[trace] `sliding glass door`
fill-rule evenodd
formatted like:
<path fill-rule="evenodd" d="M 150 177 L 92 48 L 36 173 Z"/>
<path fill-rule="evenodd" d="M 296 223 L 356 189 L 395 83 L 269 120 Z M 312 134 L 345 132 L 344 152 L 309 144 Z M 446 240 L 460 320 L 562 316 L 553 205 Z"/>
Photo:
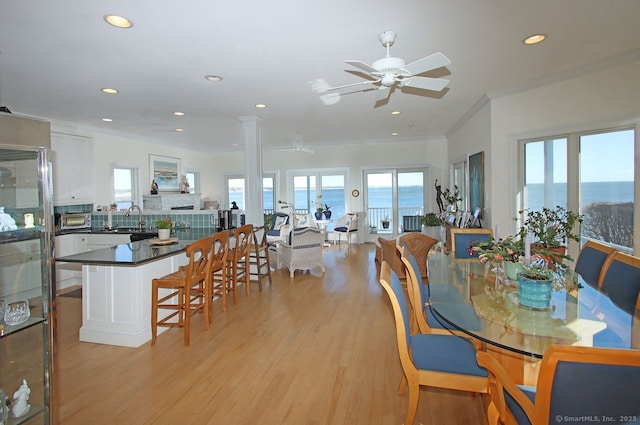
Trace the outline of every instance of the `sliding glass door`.
<path fill-rule="evenodd" d="M 346 172 L 326 171 L 320 170 L 313 173 L 307 171 L 293 172 L 289 173 L 289 188 L 293 188 L 293 194 L 289 194 L 289 199 L 293 199 L 293 209 L 298 213 L 307 213 L 312 214 L 316 212 L 318 208 L 324 208 L 329 205 L 332 216 L 333 222 L 326 224 L 327 231 L 332 231 L 335 223 L 335 219 L 343 216 L 346 212 L 346 201 L 345 190 Z"/>
<path fill-rule="evenodd" d="M 420 231 L 420 217 L 425 213 L 425 200 L 430 188 L 426 183 L 427 169 L 417 169 L 403 170 L 391 169 L 389 170 L 371 170 L 365 171 L 364 179 L 365 185 L 365 197 L 369 234 L 383 234 L 392 236 L 403 232 Z"/>

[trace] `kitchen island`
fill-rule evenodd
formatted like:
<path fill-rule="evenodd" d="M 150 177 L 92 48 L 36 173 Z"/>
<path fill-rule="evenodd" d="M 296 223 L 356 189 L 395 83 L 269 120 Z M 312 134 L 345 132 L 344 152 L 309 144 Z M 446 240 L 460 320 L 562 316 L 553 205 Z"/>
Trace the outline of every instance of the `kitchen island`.
<path fill-rule="evenodd" d="M 150 240 L 137 241 L 59 258 L 55 262 L 82 263 L 82 324 L 79 335 L 80 341 L 130 347 L 138 347 L 151 339 L 150 323 L 151 319 L 151 280 L 173 272 L 181 266 L 188 264 L 188 258 L 185 252 L 186 247 L 192 242 L 213 233 L 212 229 L 191 229 L 177 232 L 171 235 L 178 238 L 177 242 L 166 245 L 156 245 Z M 168 328 L 157 329 L 159 333 Z"/>

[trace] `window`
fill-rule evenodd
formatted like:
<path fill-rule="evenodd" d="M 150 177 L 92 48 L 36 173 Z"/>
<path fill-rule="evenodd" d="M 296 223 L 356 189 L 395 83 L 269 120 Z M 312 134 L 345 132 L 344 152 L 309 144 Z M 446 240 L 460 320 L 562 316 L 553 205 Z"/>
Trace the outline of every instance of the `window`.
<path fill-rule="evenodd" d="M 189 184 L 189 193 L 193 194 L 196 193 L 201 193 L 200 186 L 200 174 L 198 171 L 192 170 L 186 170 L 185 175 Z"/>
<path fill-rule="evenodd" d="M 593 239 L 614 245 L 619 249 L 628 252 L 633 252 L 634 230 L 633 226 L 634 208 L 634 146 L 635 132 L 632 128 L 618 130 L 583 133 L 575 133 L 564 136 L 522 142 L 524 154 L 524 182 L 522 207 L 533 210 L 559 205 L 570 210 L 578 211 L 585 216 L 580 231 L 582 244 L 589 239 Z"/>
<path fill-rule="evenodd" d="M 135 167 L 112 165 L 112 190 L 113 202 L 116 204 L 117 210 L 126 210 L 139 199 L 138 183 L 138 169 Z"/>
<path fill-rule="evenodd" d="M 304 172 L 300 173 L 296 172 L 290 173 L 290 180 L 294 189 L 293 199 L 295 212 L 314 214 L 320 207 L 324 208 L 325 204 L 331 207 L 332 220 L 334 220 L 345 215 L 347 211 L 346 206 L 346 201 L 345 182 L 347 178 L 347 172 L 331 170 L 321 170 L 311 173 Z M 333 231 L 334 222 L 326 223 L 326 231 Z"/>
<path fill-rule="evenodd" d="M 228 202 L 226 208 L 229 208 L 234 200 L 239 209 L 245 209 L 245 178 L 240 176 L 226 176 L 227 198 Z M 276 177 L 275 173 L 263 173 L 263 204 L 264 214 L 269 214 L 273 213 L 275 204 L 276 182 Z"/>

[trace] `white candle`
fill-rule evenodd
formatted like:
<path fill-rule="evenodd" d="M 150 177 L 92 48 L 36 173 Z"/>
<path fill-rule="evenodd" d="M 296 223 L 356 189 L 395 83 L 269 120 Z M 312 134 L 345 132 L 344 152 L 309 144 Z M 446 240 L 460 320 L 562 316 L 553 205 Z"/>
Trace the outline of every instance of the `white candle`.
<path fill-rule="evenodd" d="M 109 208 L 107 216 L 107 228 L 110 229 L 112 228 L 112 211 L 110 207 Z"/>
<path fill-rule="evenodd" d="M 497 240 L 499 239 L 499 226 L 497 223 L 494 227 L 494 239 Z"/>
<path fill-rule="evenodd" d="M 527 235 L 526 234 L 524 243 L 525 243 L 524 251 L 524 255 L 526 260 L 530 259 L 531 251 L 531 244 L 529 235 Z"/>

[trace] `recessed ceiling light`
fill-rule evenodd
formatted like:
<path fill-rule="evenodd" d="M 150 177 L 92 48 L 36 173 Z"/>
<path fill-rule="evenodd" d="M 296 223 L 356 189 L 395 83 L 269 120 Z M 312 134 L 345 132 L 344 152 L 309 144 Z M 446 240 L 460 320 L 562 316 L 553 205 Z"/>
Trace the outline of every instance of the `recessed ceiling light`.
<path fill-rule="evenodd" d="M 398 111 L 393 111 L 392 110 L 391 115 L 398 115 L 402 112 Z"/>
<path fill-rule="evenodd" d="M 178 132 L 182 132 L 185 130 L 182 128 L 176 128 L 175 131 Z"/>
<path fill-rule="evenodd" d="M 398 132 L 392 132 L 391 135 L 393 136 L 397 136 L 398 134 Z"/>
<path fill-rule="evenodd" d="M 117 15 L 105 15 L 103 18 L 106 22 L 115 27 L 120 28 L 131 28 L 133 25 L 132 21 L 124 17 Z"/>
<path fill-rule="evenodd" d="M 112 122 L 113 120 L 109 118 L 102 118 L 102 121 L 107 122 Z"/>
<path fill-rule="evenodd" d="M 223 79 L 221 76 L 213 75 L 205 75 L 207 76 L 203 77 L 209 81 L 218 82 L 222 80 Z"/>
<path fill-rule="evenodd" d="M 524 44 L 529 45 L 537 44 L 545 40 L 547 35 L 543 34 L 535 34 L 525 38 L 523 41 Z"/>
<path fill-rule="evenodd" d="M 257 108 L 265 108 L 268 106 L 265 104 L 259 103 L 254 106 Z"/>
<path fill-rule="evenodd" d="M 177 111 L 173 112 L 173 115 L 178 116 L 184 116 L 185 114 L 185 113 L 180 111 Z"/>
<path fill-rule="evenodd" d="M 107 94 L 116 94 L 120 92 L 116 89 L 110 88 L 102 88 L 101 91 Z"/>

